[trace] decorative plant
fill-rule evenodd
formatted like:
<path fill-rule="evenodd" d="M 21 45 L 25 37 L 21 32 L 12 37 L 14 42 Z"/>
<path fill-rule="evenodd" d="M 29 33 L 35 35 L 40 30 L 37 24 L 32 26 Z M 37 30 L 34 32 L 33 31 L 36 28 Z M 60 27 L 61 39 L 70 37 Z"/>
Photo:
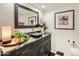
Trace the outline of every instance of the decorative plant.
<path fill-rule="evenodd" d="M 12 33 L 13 36 L 17 38 L 20 38 L 25 39 L 30 38 L 30 35 L 24 33 L 19 31 L 14 31 L 16 32 Z"/>
<path fill-rule="evenodd" d="M 44 31 L 47 31 L 45 30 L 49 28 L 48 27 L 46 23 L 47 22 L 43 22 L 42 26 Z"/>

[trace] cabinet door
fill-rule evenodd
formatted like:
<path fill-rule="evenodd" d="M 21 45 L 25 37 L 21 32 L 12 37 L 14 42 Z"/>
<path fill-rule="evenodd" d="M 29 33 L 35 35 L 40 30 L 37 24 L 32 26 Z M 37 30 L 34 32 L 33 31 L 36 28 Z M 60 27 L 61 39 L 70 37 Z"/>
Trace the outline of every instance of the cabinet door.
<path fill-rule="evenodd" d="M 41 47 L 43 47 L 41 43 L 40 44 L 33 46 L 31 54 L 33 55 L 31 56 L 39 56 L 43 54 L 43 50 L 45 50 Z"/>
<path fill-rule="evenodd" d="M 39 51 L 39 56 L 44 56 L 44 47 L 45 46 L 41 45 Z"/>
<path fill-rule="evenodd" d="M 32 56 L 39 56 L 43 54 L 43 50 L 45 50 L 41 47 L 43 47 L 42 43 L 43 45 L 43 38 L 38 40 L 32 44 Z"/>
<path fill-rule="evenodd" d="M 44 44 L 43 42 L 44 48 L 44 53 L 47 54 L 51 49 L 51 35 L 49 35 L 44 38 Z"/>
<path fill-rule="evenodd" d="M 35 46 L 33 49 L 32 47 L 31 56 L 39 56 L 40 53 L 39 52 L 40 47 L 39 46 Z"/>
<path fill-rule="evenodd" d="M 32 47 L 33 47 L 32 50 L 32 56 L 44 56 L 46 54 L 44 52 L 50 51 L 51 49 L 51 35 L 49 35 L 41 39 L 34 43 Z"/>
<path fill-rule="evenodd" d="M 41 46 L 36 46 L 38 47 L 34 47 L 32 51 L 32 56 L 43 56 L 44 54 L 44 48 Z"/>
<path fill-rule="evenodd" d="M 50 51 L 51 49 L 51 45 L 50 40 L 48 40 L 44 42 L 44 49 L 45 53 L 46 51 Z"/>
<path fill-rule="evenodd" d="M 32 53 L 31 54 L 32 50 L 32 44 L 28 44 L 30 45 L 27 45 L 21 48 L 22 50 L 21 54 L 19 55 L 22 56 L 30 56 Z"/>

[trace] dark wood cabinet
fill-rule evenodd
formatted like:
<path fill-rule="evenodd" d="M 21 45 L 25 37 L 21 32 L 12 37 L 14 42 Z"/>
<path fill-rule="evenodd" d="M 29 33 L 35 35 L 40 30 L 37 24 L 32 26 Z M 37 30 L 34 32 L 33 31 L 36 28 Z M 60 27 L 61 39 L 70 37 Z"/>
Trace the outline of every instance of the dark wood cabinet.
<path fill-rule="evenodd" d="M 10 56 L 42 56 L 46 55 L 46 52 L 51 50 L 51 34 L 50 34 L 46 36 L 41 38 L 40 39 L 35 41 L 35 42 L 27 44 L 29 45 L 24 45 L 24 46 L 18 49 L 11 51 L 6 54 L 3 55 Z"/>
<path fill-rule="evenodd" d="M 50 38 L 51 40 L 51 35 L 49 35 L 45 37 L 44 40 L 44 52 L 50 51 L 51 49 L 51 42 Z"/>

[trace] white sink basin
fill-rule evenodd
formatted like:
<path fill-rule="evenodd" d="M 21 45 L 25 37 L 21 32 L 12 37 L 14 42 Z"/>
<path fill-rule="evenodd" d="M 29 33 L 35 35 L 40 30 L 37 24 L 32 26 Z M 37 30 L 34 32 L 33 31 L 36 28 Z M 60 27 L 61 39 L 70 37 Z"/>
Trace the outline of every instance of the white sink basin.
<path fill-rule="evenodd" d="M 79 56 L 79 48 L 73 47 L 75 48 L 71 48 L 70 51 L 73 56 Z"/>

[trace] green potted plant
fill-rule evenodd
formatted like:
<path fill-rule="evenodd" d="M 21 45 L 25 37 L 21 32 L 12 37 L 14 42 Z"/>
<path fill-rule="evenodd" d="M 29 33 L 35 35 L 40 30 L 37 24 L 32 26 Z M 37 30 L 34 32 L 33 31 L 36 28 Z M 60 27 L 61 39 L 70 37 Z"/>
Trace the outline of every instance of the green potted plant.
<path fill-rule="evenodd" d="M 24 33 L 19 31 L 16 31 L 11 34 L 14 36 L 16 43 L 19 43 L 31 37 L 30 36 L 30 35 Z"/>
<path fill-rule="evenodd" d="M 46 29 L 47 31 L 48 27 L 46 23 L 47 22 L 43 22 L 42 26 L 43 28 L 44 34 L 46 34 Z"/>

